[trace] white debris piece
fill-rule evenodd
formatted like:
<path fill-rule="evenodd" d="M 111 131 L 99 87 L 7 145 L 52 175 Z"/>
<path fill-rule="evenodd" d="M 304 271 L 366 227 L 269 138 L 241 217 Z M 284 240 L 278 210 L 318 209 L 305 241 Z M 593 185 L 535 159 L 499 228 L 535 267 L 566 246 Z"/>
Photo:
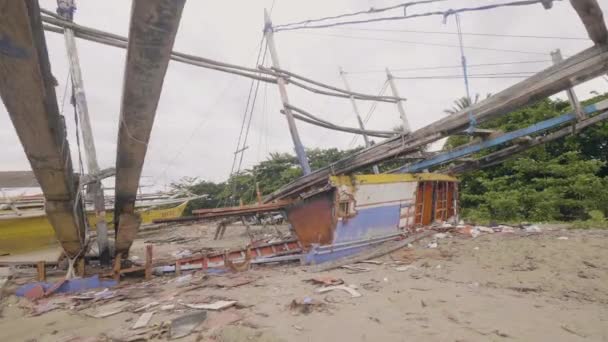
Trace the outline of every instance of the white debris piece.
<path fill-rule="evenodd" d="M 145 327 L 148 324 L 152 317 L 154 313 L 154 311 L 150 312 L 147 312 L 142 314 L 137 320 L 132 327 L 133 330 Z"/>
<path fill-rule="evenodd" d="M 432 242 L 428 244 L 427 247 L 428 248 L 437 248 L 438 246 L 437 242 Z"/>
<path fill-rule="evenodd" d="M 348 292 L 351 296 L 353 298 L 361 297 L 363 295 L 356 290 L 349 286 L 340 285 L 338 286 L 331 286 L 319 288 L 314 291 L 317 293 L 323 293 L 335 290 L 342 290 Z"/>
<path fill-rule="evenodd" d="M 569 238 L 565 236 L 561 236 L 556 239 L 560 240 L 568 240 Z"/>
<path fill-rule="evenodd" d="M 450 235 L 446 233 L 437 233 L 432 236 L 436 239 L 444 239 L 450 237 Z"/>
<path fill-rule="evenodd" d="M 524 230 L 529 233 L 539 233 L 541 232 L 541 228 L 539 226 L 535 225 L 524 226 Z"/>
<path fill-rule="evenodd" d="M 194 309 L 209 310 L 220 310 L 233 306 L 238 302 L 236 301 L 227 301 L 221 300 L 213 303 L 203 304 L 188 304 L 184 303 L 183 305 L 190 308 Z"/>

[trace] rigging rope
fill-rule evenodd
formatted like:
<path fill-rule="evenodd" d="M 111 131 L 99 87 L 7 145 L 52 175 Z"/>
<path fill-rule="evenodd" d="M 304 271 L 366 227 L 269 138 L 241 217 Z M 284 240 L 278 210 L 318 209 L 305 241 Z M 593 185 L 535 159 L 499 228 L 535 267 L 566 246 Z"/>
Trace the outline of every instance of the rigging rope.
<path fill-rule="evenodd" d="M 364 122 L 366 125 L 377 108 L 378 102 L 373 102 L 370 107 L 364 119 Z M 383 95 L 384 93 L 387 89 L 389 84 L 388 80 L 385 80 L 385 81 L 381 88 L 379 92 L 378 91 L 379 96 Z M 354 135 L 350 142 L 348 146 L 349 149 L 353 148 L 357 141 L 359 137 L 359 135 Z"/>

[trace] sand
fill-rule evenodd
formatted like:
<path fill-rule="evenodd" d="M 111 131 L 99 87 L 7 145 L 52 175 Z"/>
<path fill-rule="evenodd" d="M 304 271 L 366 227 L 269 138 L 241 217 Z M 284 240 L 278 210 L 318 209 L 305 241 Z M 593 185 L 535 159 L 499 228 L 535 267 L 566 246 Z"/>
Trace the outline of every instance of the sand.
<path fill-rule="evenodd" d="M 174 310 L 162 311 L 157 306 L 149 326 L 157 325 L 192 311 L 179 303 L 203 303 L 223 299 L 238 300 L 239 306 L 210 314 L 209 325 L 179 341 L 509 341 L 608 341 L 608 230 L 547 230 L 540 234 L 488 234 L 475 238 L 456 236 L 438 240 L 438 249 L 425 248 L 429 240 L 418 242 L 410 249 L 404 249 L 379 259 L 383 265 L 361 264 L 368 272 L 356 273 L 343 269 L 314 274 L 306 272 L 306 268 L 295 264 L 259 267 L 233 276 L 253 278 L 252 283 L 232 288 L 218 288 L 211 285 L 228 277 L 194 275 L 191 282 L 178 283 L 173 277 L 157 277 L 147 284 L 135 279 L 124 282 L 138 284 L 139 290 L 127 284 L 122 290 L 136 298 L 124 299 L 135 306 L 152 301 L 176 305 Z M 83 310 L 64 308 L 33 317 L 28 308 L 31 304 L 26 300 L 10 296 L 3 301 L 0 328 L 3 341 L 67 341 L 73 338 L 90 337 L 92 341 L 124 340 L 133 333 L 131 327 L 141 313 L 125 312 L 102 319 L 88 317 Z M 329 276 L 344 280 L 345 284 L 354 286 L 363 295 L 355 299 L 342 290 L 321 294 L 314 293 L 317 286 L 304 281 L 316 276 Z M 153 234 L 155 238 L 170 235 L 209 237 L 213 232 L 214 227 L 186 226 L 172 231 Z M 166 244 L 156 246 L 155 250 L 168 255 L 177 250 L 218 244 L 212 241 L 191 241 L 185 246 Z M 244 236 L 242 226 L 229 228 L 225 244 L 238 243 Z M 315 302 L 307 313 L 289 307 L 292 300 L 303 301 L 307 296 Z M 139 253 L 147 236 L 135 245 L 135 254 Z M 231 316 L 230 324 L 225 324 L 226 315 Z M 201 287 L 185 292 L 184 288 Z M 167 339 L 165 334 L 157 340 Z"/>

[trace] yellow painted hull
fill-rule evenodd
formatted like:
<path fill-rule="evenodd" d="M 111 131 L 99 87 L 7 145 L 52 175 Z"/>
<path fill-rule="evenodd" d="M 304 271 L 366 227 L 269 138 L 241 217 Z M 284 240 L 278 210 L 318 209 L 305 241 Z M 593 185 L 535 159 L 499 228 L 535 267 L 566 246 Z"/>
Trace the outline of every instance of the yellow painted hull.
<path fill-rule="evenodd" d="M 15 254 L 40 249 L 56 246 L 57 242 L 52 226 L 45 215 L 38 215 L 40 216 L 18 217 L 7 219 L 0 219 L 0 255 L 7 253 Z M 146 210 L 138 212 L 141 216 L 143 224 L 152 223 L 155 219 L 180 217 L 187 206 L 187 202 L 171 208 Z M 88 222 L 93 231 L 95 228 L 95 217 L 94 213 L 87 213 Z M 113 214 L 109 211 L 106 215 L 106 221 L 111 227 L 113 220 Z"/>

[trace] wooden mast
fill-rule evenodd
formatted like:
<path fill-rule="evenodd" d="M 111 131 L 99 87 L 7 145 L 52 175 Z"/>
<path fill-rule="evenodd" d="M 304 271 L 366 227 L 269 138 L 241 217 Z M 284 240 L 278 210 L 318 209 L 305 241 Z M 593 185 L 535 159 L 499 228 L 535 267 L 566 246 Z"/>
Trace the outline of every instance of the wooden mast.
<path fill-rule="evenodd" d="M 306 152 L 300 139 L 299 135 L 291 108 L 289 106 L 289 101 L 286 88 L 286 82 L 282 75 L 277 75 L 277 82 L 281 99 L 283 104 L 283 108 L 288 124 L 291 137 L 294 145 L 295 151 L 304 175 L 310 174 L 311 172 Z M 274 68 L 280 69 L 280 64 L 274 40 L 274 34 L 270 17 L 267 11 L 265 9 L 264 14 L 265 23 L 264 32 L 272 62 Z"/>
<path fill-rule="evenodd" d="M 360 115 L 359 109 L 353 96 L 351 94 L 350 101 L 352 106 L 360 128 L 363 131 L 366 129 Z M 345 73 L 340 66 L 339 72 L 344 84 L 346 90 L 350 92 L 351 90 L 350 85 L 348 81 Z M 371 146 L 368 135 L 364 131 L 362 134 L 366 148 Z M 379 174 L 379 170 L 377 165 L 373 165 L 373 170 L 374 174 Z"/>
<path fill-rule="evenodd" d="M 94 177 L 98 176 L 100 171 L 96 155 L 96 151 L 84 85 L 75 38 L 74 31 L 67 26 L 64 30 L 64 37 L 68 57 L 73 88 L 73 94 L 82 132 L 87 167 L 89 175 Z M 101 180 L 97 179 L 96 181 L 88 185 L 88 191 L 91 195 L 94 203 L 96 230 L 100 261 L 102 265 L 110 265 L 110 253 L 109 249 L 105 207 L 104 192 Z M 74 0 L 57 0 L 58 9 L 57 10 L 58 14 L 66 20 L 73 21 L 73 13 L 76 8 Z"/>

